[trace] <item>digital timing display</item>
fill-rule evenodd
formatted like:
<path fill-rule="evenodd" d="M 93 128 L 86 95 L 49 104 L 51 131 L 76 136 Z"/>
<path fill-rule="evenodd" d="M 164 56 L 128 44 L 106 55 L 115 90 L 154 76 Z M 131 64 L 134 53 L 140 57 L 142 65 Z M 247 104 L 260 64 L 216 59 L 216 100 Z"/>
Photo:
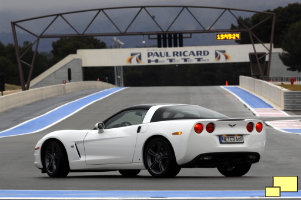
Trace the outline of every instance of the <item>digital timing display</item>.
<path fill-rule="evenodd" d="M 217 40 L 239 40 L 240 38 L 240 33 L 227 33 L 223 34 L 216 34 Z"/>

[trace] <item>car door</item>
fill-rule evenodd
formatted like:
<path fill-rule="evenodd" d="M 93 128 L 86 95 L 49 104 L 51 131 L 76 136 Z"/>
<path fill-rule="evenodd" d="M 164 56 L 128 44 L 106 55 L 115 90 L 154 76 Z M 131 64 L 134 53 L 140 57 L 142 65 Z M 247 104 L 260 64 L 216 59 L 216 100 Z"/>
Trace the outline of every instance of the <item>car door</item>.
<path fill-rule="evenodd" d="M 103 131 L 93 130 L 88 133 L 84 141 L 86 157 L 86 164 L 89 165 L 117 164 L 123 164 L 132 163 L 135 148 L 138 129 L 139 126 L 142 122 L 147 111 L 142 109 L 136 109 L 134 110 L 126 110 L 118 113 L 105 121 L 105 128 Z"/>

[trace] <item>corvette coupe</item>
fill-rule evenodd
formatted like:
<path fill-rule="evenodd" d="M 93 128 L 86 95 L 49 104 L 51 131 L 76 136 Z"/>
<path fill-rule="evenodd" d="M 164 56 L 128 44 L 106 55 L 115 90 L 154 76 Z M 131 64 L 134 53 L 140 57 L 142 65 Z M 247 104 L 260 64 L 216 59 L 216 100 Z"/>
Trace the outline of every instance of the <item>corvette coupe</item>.
<path fill-rule="evenodd" d="M 37 144 L 34 152 L 35 166 L 51 177 L 65 177 L 70 172 L 95 171 L 113 171 L 117 170 L 124 176 L 130 177 L 135 176 L 143 169 L 147 169 L 150 174 L 155 177 L 175 177 L 182 168 L 217 168 L 220 173 L 225 176 L 244 176 L 250 169 L 252 164 L 258 162 L 264 150 L 266 141 L 265 128 L 262 121 L 257 119 L 232 119 L 215 111 L 196 105 L 176 104 L 154 105 L 137 105 L 124 109 L 102 122 L 96 123 L 94 130 L 65 130 L 52 132 L 44 136 Z"/>

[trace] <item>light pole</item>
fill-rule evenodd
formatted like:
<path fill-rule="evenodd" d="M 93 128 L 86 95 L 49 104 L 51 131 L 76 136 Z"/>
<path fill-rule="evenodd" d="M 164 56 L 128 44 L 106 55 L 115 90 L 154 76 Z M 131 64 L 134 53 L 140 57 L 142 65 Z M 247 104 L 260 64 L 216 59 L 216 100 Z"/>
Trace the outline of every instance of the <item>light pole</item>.
<path fill-rule="evenodd" d="M 123 70 L 123 66 L 116 66 L 114 67 L 115 85 L 122 87 L 124 86 Z M 113 41 L 112 48 L 123 48 L 121 47 L 125 44 L 117 38 L 115 37 L 113 37 Z"/>
<path fill-rule="evenodd" d="M 143 47 L 146 47 L 146 42 L 144 38 L 144 34 L 143 36 L 143 40 L 142 41 Z"/>

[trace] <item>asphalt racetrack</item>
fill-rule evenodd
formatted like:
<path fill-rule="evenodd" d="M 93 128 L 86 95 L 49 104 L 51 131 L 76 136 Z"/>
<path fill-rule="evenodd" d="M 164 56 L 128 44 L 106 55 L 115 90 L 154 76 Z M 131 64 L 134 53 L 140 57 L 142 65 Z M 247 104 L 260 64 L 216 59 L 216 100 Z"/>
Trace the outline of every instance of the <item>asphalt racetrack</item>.
<path fill-rule="evenodd" d="M 272 176 L 301 176 L 301 135 L 283 133 L 267 127 L 267 144 L 266 151 L 260 162 L 252 166 L 251 170 L 246 176 L 237 178 L 225 178 L 215 169 L 183 169 L 176 178 L 163 179 L 152 178 L 146 171 L 142 171 L 137 178 L 124 178 L 118 172 L 88 173 L 70 173 L 68 177 L 59 179 L 50 178 L 45 174 L 43 174 L 33 166 L 33 153 L 36 142 L 44 135 L 54 130 L 69 129 L 91 129 L 97 121 L 101 121 L 123 108 L 136 104 L 151 103 L 178 103 L 197 104 L 220 112 L 232 117 L 253 117 L 252 112 L 245 107 L 242 103 L 229 93 L 220 87 L 141 87 L 137 88 L 128 88 L 112 95 L 85 108 L 74 115 L 43 131 L 33 134 L 11 137 L 0 138 L 0 189 L 37 190 L 264 190 L 266 186 L 272 186 Z M 54 107 L 96 91 L 92 90 L 85 93 L 72 94 L 66 97 L 59 97 L 12 110 L 4 113 L 0 113 L 0 131 L 32 118 L 54 108 Z"/>

